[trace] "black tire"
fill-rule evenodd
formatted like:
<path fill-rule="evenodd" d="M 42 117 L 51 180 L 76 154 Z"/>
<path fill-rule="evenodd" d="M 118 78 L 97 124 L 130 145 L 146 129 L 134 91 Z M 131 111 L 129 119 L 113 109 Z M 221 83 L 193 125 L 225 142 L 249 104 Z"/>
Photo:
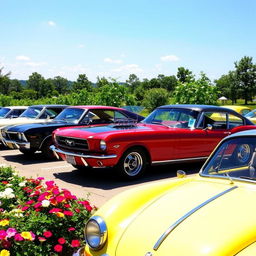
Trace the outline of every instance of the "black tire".
<path fill-rule="evenodd" d="M 41 148 L 42 154 L 42 156 L 50 160 L 55 160 L 55 159 L 57 160 L 55 156 L 53 151 L 50 148 L 51 145 L 53 144 L 52 139 L 47 139 L 43 144 Z"/>
<path fill-rule="evenodd" d="M 132 148 L 127 150 L 123 155 L 115 168 L 115 170 L 117 174 L 121 179 L 130 180 L 134 180 L 142 176 L 144 173 L 146 169 L 148 164 L 147 157 L 145 150 L 135 147 L 137 148 Z"/>
<path fill-rule="evenodd" d="M 26 156 L 30 156 L 35 155 L 33 154 L 37 151 L 34 149 L 27 149 L 21 148 L 18 150 Z"/>

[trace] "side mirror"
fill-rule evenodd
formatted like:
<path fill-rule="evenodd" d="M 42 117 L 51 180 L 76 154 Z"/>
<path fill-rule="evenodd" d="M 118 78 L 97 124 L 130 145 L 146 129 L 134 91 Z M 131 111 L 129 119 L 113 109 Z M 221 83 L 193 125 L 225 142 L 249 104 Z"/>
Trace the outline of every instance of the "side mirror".
<path fill-rule="evenodd" d="M 213 128 L 214 127 L 210 124 L 207 124 L 206 128 L 203 129 L 206 130 L 212 130 Z"/>
<path fill-rule="evenodd" d="M 177 178 L 185 178 L 186 176 L 186 172 L 182 170 L 178 170 L 177 173 Z"/>

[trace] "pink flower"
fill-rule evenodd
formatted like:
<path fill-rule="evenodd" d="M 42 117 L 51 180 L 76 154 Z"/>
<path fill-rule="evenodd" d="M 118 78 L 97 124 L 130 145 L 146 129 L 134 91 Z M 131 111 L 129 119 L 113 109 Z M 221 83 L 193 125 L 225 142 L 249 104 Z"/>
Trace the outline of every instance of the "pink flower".
<path fill-rule="evenodd" d="M 54 186 L 55 182 L 54 184 L 54 181 L 46 181 L 45 183 L 47 187 L 47 190 L 51 190 Z"/>
<path fill-rule="evenodd" d="M 73 231 L 77 230 L 73 227 L 71 227 L 67 229 L 69 230 L 67 231 Z"/>
<path fill-rule="evenodd" d="M 44 177 L 38 177 L 37 180 L 44 180 Z"/>
<path fill-rule="evenodd" d="M 24 240 L 22 236 L 21 235 L 17 233 L 17 235 L 16 233 L 14 237 L 15 241 L 20 241 Z"/>
<path fill-rule="evenodd" d="M 58 203 L 60 203 L 64 201 L 65 201 L 65 197 L 63 196 L 58 196 L 55 198 Z"/>
<path fill-rule="evenodd" d="M 59 244 L 63 244 L 67 241 L 63 238 L 59 238 L 58 241 Z"/>
<path fill-rule="evenodd" d="M 73 216 L 73 212 L 71 211 L 64 211 L 63 213 L 67 216 Z"/>
<path fill-rule="evenodd" d="M 26 211 L 29 207 L 27 206 L 25 206 L 21 208 L 22 211 Z"/>
<path fill-rule="evenodd" d="M 32 200 L 30 200 L 26 202 L 27 205 L 31 205 L 36 201 Z"/>
<path fill-rule="evenodd" d="M 6 238 L 7 234 L 5 230 L 0 230 L 0 238 L 1 240 Z"/>
<path fill-rule="evenodd" d="M 70 208 L 72 206 L 69 204 L 65 204 L 64 207 L 66 208 Z"/>
<path fill-rule="evenodd" d="M 74 247 L 79 247 L 80 245 L 80 241 L 78 240 L 72 240 L 71 242 L 71 246 Z"/>
<path fill-rule="evenodd" d="M 10 238 L 14 236 L 15 236 L 15 235 L 17 232 L 15 228 L 8 228 L 6 232 L 7 233 L 7 237 Z"/>
<path fill-rule="evenodd" d="M 34 206 L 34 208 L 38 208 L 42 206 L 42 203 L 40 201 L 38 204 L 37 202 Z"/>
<path fill-rule="evenodd" d="M 52 191 L 54 195 L 56 195 L 60 194 L 60 192 L 58 188 L 54 188 Z"/>
<path fill-rule="evenodd" d="M 42 234 L 47 238 L 50 238 L 52 236 L 52 232 L 50 231 L 46 231 Z"/>
<path fill-rule="evenodd" d="M 38 239 L 41 243 L 42 242 L 46 241 L 46 238 L 44 237 L 38 237 Z"/>
<path fill-rule="evenodd" d="M 54 208 L 50 210 L 49 213 L 51 213 L 62 212 L 62 209 L 58 208 Z"/>
<path fill-rule="evenodd" d="M 61 252 L 63 248 L 62 245 L 58 244 L 54 246 L 54 251 L 59 252 Z"/>

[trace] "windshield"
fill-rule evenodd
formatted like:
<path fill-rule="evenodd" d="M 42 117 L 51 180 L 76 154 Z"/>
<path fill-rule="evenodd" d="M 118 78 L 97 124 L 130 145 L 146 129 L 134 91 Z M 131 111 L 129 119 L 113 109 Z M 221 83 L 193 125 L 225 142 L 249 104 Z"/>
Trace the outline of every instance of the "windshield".
<path fill-rule="evenodd" d="M 250 112 L 245 115 L 245 117 L 250 118 L 254 118 L 256 115 L 256 111 L 254 110 Z"/>
<path fill-rule="evenodd" d="M 199 112 L 192 110 L 177 108 L 178 109 L 173 108 L 169 108 L 163 109 L 164 108 L 160 108 L 155 110 L 152 113 L 142 121 L 142 123 L 153 124 L 160 124 L 165 125 L 170 127 L 189 128 L 193 128 L 195 125 L 196 120 Z"/>
<path fill-rule="evenodd" d="M 4 118 L 6 115 L 10 110 L 10 108 L 1 108 L 0 111 L 0 118 Z"/>
<path fill-rule="evenodd" d="M 256 179 L 256 154 L 255 150 L 256 144 L 256 137 L 241 137 L 239 138 L 234 138 L 226 141 L 220 145 L 213 155 L 208 163 L 203 168 L 202 175 L 224 176 L 228 176 L 232 178 L 252 179 Z"/>
<path fill-rule="evenodd" d="M 38 117 L 38 116 L 42 110 L 44 108 L 40 107 L 29 107 L 28 109 L 23 112 L 20 116 L 21 117 L 34 118 Z"/>
<path fill-rule="evenodd" d="M 56 116 L 54 120 L 59 121 L 63 121 L 78 122 L 82 116 L 85 110 L 84 109 L 74 108 L 65 108 L 57 117 Z"/>

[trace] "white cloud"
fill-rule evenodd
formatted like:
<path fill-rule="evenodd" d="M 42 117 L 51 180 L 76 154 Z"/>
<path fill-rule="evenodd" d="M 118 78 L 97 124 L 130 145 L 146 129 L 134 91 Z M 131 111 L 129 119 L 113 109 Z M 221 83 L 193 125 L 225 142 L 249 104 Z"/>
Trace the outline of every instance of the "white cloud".
<path fill-rule="evenodd" d="M 162 60 L 160 61 L 167 62 L 174 62 L 179 61 L 179 57 L 178 57 L 174 55 L 166 55 L 168 56 L 164 56 L 160 58 Z"/>
<path fill-rule="evenodd" d="M 57 25 L 56 24 L 54 21 L 48 21 L 47 23 L 48 25 L 53 27 Z"/>
<path fill-rule="evenodd" d="M 140 73 L 144 71 L 138 66 L 140 65 L 134 64 L 127 64 L 129 65 L 125 65 L 113 70 L 113 72 L 118 72 L 133 73 Z"/>
<path fill-rule="evenodd" d="M 109 63 L 117 64 L 121 64 L 123 61 L 119 59 L 106 58 L 105 57 L 104 62 Z"/>
<path fill-rule="evenodd" d="M 16 60 L 25 61 L 29 61 L 30 59 L 30 57 L 22 55 L 18 55 L 20 56 L 16 56 Z"/>
<path fill-rule="evenodd" d="M 86 46 L 84 44 L 80 44 L 79 43 L 78 48 L 84 48 Z"/>
<path fill-rule="evenodd" d="M 43 66 L 47 64 L 46 62 L 27 62 L 25 65 L 32 67 L 36 67 Z"/>

